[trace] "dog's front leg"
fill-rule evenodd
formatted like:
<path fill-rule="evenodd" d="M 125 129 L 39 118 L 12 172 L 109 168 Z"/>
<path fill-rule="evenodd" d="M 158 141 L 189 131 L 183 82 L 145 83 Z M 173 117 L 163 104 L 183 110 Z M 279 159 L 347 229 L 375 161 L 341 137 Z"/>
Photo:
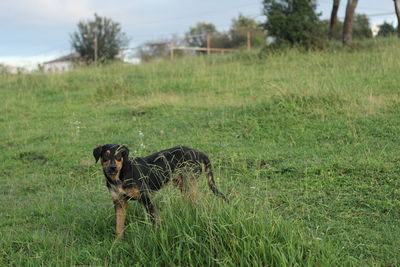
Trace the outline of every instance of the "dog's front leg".
<path fill-rule="evenodd" d="M 154 205 L 151 203 L 150 198 L 147 194 L 142 194 L 139 199 L 139 202 L 143 204 L 145 207 L 150 216 L 151 221 L 154 226 L 156 223 L 156 213 Z"/>
<path fill-rule="evenodd" d="M 117 238 L 121 238 L 123 234 L 124 228 L 124 223 L 126 215 L 127 205 L 128 207 L 128 202 L 125 200 L 114 200 L 114 204 L 116 216 L 116 236 Z"/>

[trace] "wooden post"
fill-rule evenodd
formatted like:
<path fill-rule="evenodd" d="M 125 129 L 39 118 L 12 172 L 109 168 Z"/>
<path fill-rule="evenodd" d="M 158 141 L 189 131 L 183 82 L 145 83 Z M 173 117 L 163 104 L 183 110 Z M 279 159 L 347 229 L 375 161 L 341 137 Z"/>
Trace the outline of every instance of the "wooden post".
<path fill-rule="evenodd" d="M 247 50 L 250 51 L 251 49 L 251 30 L 249 29 L 247 29 Z"/>
<path fill-rule="evenodd" d="M 170 59 L 173 60 L 174 58 L 174 48 L 171 40 L 169 44 L 170 50 Z"/>
<path fill-rule="evenodd" d="M 96 34 L 94 38 L 94 60 L 95 64 L 97 63 L 98 53 L 97 34 Z"/>
<path fill-rule="evenodd" d="M 207 33 L 207 54 L 210 54 L 211 42 L 211 34 L 209 33 Z"/>
<path fill-rule="evenodd" d="M 98 37 L 99 31 L 97 27 L 93 29 L 94 37 L 94 60 L 95 64 L 97 64 L 98 58 Z"/>

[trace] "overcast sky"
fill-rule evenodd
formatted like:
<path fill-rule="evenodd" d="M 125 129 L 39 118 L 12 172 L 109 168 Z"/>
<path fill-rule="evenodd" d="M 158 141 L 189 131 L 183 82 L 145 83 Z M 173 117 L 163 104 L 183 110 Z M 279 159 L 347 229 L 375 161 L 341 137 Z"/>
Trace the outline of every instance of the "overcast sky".
<path fill-rule="evenodd" d="M 135 47 L 144 42 L 163 38 L 167 38 L 173 34 L 183 35 L 188 29 L 199 21 L 214 23 L 219 31 L 227 30 L 231 23 L 232 18 L 237 17 L 239 13 L 252 17 L 260 21 L 265 21 L 265 17 L 261 15 L 262 11 L 261 0 L 145 0 L 139 1 L 129 0 L 0 0 L 0 62 L 14 62 L 18 59 L 28 61 L 34 58 L 51 58 L 71 52 L 69 35 L 75 30 L 78 21 L 92 18 L 94 13 L 108 17 L 120 23 L 123 30 L 131 40 L 130 47 Z M 384 21 L 395 22 L 396 18 L 394 13 L 393 0 L 359 0 L 356 12 L 370 15 L 371 25 L 377 25 Z M 318 0 L 318 9 L 322 14 L 321 18 L 329 18 L 332 4 L 332 0 Z M 346 0 L 342 0 L 339 16 L 343 20 Z"/>

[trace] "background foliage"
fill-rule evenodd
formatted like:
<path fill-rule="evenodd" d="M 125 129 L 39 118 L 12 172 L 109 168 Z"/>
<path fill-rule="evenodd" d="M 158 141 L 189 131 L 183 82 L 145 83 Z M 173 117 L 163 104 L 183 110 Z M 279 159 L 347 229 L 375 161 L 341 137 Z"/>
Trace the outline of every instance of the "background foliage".
<path fill-rule="evenodd" d="M 379 25 L 379 29 L 378 36 L 381 37 L 387 37 L 393 35 L 395 35 L 397 31 L 396 30 L 392 23 L 389 23 L 385 21 L 383 24 Z"/>
<path fill-rule="evenodd" d="M 111 19 L 94 14 L 94 20 L 81 21 L 77 24 L 78 30 L 71 34 L 71 45 L 74 50 L 80 54 L 83 59 L 89 62 L 93 62 L 95 59 L 95 38 L 97 38 L 97 53 L 99 61 L 105 61 L 114 59 L 119 55 L 121 50 L 127 46 L 128 40 L 126 36 L 122 31 L 120 24 L 111 20 Z"/>
<path fill-rule="evenodd" d="M 325 41 L 325 37 L 322 24 L 316 11 L 316 1 L 281 0 L 263 0 L 264 11 L 267 20 L 264 26 L 268 33 L 268 35 L 274 37 L 277 46 L 283 46 L 288 45 L 292 46 L 297 45 L 309 49 L 319 49 L 323 48 Z"/>

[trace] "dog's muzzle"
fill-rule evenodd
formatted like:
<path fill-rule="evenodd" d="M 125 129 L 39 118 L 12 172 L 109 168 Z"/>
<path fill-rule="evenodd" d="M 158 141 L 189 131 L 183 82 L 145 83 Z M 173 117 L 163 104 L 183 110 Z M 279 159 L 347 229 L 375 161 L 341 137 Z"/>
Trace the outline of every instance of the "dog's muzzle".
<path fill-rule="evenodd" d="M 112 176 L 117 174 L 117 167 L 115 166 L 111 166 L 106 169 L 106 173 L 109 175 L 113 175 Z"/>

